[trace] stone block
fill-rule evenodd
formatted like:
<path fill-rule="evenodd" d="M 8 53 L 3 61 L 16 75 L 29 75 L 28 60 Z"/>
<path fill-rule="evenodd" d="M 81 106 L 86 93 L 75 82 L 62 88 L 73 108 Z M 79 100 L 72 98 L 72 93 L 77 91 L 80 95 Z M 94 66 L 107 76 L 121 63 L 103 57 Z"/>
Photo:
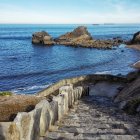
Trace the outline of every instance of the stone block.
<path fill-rule="evenodd" d="M 22 140 L 20 138 L 20 134 L 19 130 L 17 126 L 14 122 L 1 122 L 0 125 L 0 140 Z"/>
<path fill-rule="evenodd" d="M 66 114 L 68 112 L 69 108 L 68 104 L 69 98 L 68 100 L 69 94 L 68 92 L 62 92 L 61 94 L 64 98 L 64 114 Z"/>
<path fill-rule="evenodd" d="M 43 100 L 38 104 L 36 105 L 36 109 L 41 109 L 40 124 L 39 123 L 40 131 L 40 136 L 45 136 L 48 130 L 50 129 L 53 117 L 53 113 L 50 106 L 49 102 L 47 100 Z"/>
<path fill-rule="evenodd" d="M 59 96 L 55 96 L 53 97 L 53 101 L 54 101 L 58 102 L 58 120 L 59 122 L 62 118 L 64 114 L 64 96 L 58 95 Z"/>
<path fill-rule="evenodd" d="M 68 94 L 68 104 L 69 108 L 72 107 L 72 106 L 74 102 L 73 88 L 73 86 L 71 85 L 69 86 L 64 86 L 59 89 L 59 94 L 64 93 L 62 92 L 67 92 Z"/>
<path fill-rule="evenodd" d="M 20 140 L 26 140 L 28 138 L 30 129 L 31 117 L 29 114 L 30 113 L 22 112 L 20 113 L 18 113 L 14 121 L 18 128 L 20 133 Z"/>
<path fill-rule="evenodd" d="M 54 125 L 57 120 L 58 122 L 58 102 L 56 101 L 52 101 L 51 100 L 50 105 L 52 112 L 52 119 L 51 124 Z"/>

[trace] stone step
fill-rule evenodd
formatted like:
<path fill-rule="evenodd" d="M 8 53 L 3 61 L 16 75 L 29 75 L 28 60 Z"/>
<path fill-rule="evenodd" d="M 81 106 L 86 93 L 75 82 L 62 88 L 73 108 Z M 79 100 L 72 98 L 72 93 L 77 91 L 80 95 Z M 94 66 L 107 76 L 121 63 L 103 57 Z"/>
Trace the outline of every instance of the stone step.
<path fill-rule="evenodd" d="M 96 135 L 106 134 L 110 135 L 111 134 L 118 135 L 122 135 L 129 134 L 127 133 L 129 132 L 124 129 L 112 129 L 102 128 L 102 129 L 90 127 L 86 128 L 88 127 L 84 128 L 70 127 L 64 127 L 60 128 L 54 132 L 61 133 L 66 133 L 64 132 L 68 133 L 66 132 L 71 133 L 86 134 L 98 134 Z"/>
<path fill-rule="evenodd" d="M 76 117 L 69 117 L 71 118 L 67 117 L 69 118 L 64 118 L 62 122 L 66 121 L 64 122 L 70 122 L 75 123 L 73 122 L 78 123 L 82 123 L 82 122 L 86 123 L 90 123 L 88 124 L 93 123 L 97 123 L 95 124 L 100 123 L 107 123 L 105 124 L 109 123 L 107 124 L 114 123 L 122 123 L 123 125 L 124 121 L 118 121 L 113 119 L 107 118 L 109 119 L 99 118 L 93 118 L 95 117 L 91 118 L 81 117 L 82 118 Z"/>
<path fill-rule="evenodd" d="M 137 140 L 135 134 L 134 136 L 132 135 L 117 135 L 109 134 L 111 135 L 105 134 L 98 135 L 92 134 L 86 134 L 70 133 L 66 133 L 68 132 L 62 133 L 52 132 L 48 134 L 47 138 L 41 139 L 44 140 Z"/>

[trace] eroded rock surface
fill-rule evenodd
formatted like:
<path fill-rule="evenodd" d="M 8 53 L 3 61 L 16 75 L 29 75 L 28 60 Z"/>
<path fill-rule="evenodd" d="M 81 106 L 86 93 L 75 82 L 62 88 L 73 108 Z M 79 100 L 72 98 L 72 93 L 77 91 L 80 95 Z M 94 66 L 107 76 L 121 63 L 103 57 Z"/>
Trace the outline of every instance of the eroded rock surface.
<path fill-rule="evenodd" d="M 61 45 L 72 46 L 79 47 L 96 48 L 106 48 L 111 49 L 113 46 L 117 46 L 123 43 L 124 43 L 122 39 L 118 38 L 111 39 L 105 40 L 97 40 L 93 39 L 93 38 L 89 32 L 88 33 L 87 27 L 83 26 L 79 26 L 71 32 L 69 32 L 53 40 L 51 36 L 46 32 L 40 32 L 33 34 L 32 42 L 35 44 L 53 45 Z"/>
<path fill-rule="evenodd" d="M 119 93 L 115 99 L 115 102 L 121 103 L 120 104 L 121 109 L 124 109 L 127 113 L 132 114 L 136 114 L 140 112 L 137 112 L 137 108 L 139 107 L 140 103 L 140 76 L 138 76 L 138 78 L 130 83 L 128 83 L 128 85 Z"/>
<path fill-rule="evenodd" d="M 32 39 L 32 43 L 35 44 L 39 44 L 50 45 L 54 45 L 55 43 L 53 40 L 53 39 L 47 32 L 43 31 L 41 32 L 37 32 L 33 34 Z"/>

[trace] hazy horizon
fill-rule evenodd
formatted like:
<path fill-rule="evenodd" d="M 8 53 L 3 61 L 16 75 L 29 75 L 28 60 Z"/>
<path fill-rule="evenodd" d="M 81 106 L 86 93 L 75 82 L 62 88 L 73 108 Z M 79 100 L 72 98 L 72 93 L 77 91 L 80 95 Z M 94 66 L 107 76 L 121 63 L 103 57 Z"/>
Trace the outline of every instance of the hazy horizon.
<path fill-rule="evenodd" d="M 140 0 L 135 0 L 135 3 L 131 0 L 99 0 L 70 0 L 72 1 L 64 0 L 60 0 L 58 1 L 54 0 L 48 1 L 50 0 L 39 0 L 41 1 L 27 0 L 1 0 L 0 5 L 0 24 L 105 24 L 109 23 L 118 24 L 140 24 L 140 17 L 139 12 Z"/>

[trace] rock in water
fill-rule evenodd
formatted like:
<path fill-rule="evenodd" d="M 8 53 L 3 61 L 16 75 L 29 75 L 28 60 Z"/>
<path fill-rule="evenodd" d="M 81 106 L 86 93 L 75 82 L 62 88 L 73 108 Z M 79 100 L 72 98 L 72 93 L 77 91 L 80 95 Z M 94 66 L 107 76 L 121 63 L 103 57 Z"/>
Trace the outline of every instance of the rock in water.
<path fill-rule="evenodd" d="M 81 46 L 83 42 L 87 42 L 88 41 L 93 40 L 91 35 L 88 31 L 86 27 L 82 26 L 79 27 L 75 29 L 71 32 L 69 32 L 63 35 L 56 39 L 57 44 L 68 45 L 79 46 L 77 45 Z"/>
<path fill-rule="evenodd" d="M 131 39 L 131 44 L 140 44 L 140 31 L 136 33 L 135 33 L 132 40 Z"/>
<path fill-rule="evenodd" d="M 47 32 L 43 31 L 41 32 L 37 32 L 33 34 L 32 39 L 32 43 L 35 44 L 39 44 L 50 45 L 54 45 L 55 43 L 53 40 L 53 39 Z"/>
<path fill-rule="evenodd" d="M 34 34 L 33 33 L 32 42 L 35 44 L 53 45 L 60 45 L 73 46 L 78 47 L 93 48 L 97 48 L 110 49 L 114 46 L 117 46 L 123 43 L 123 40 L 119 39 L 121 38 L 116 38 L 112 40 L 96 40 L 92 38 L 91 34 L 90 34 L 85 26 L 79 26 L 71 32 L 69 32 L 53 40 L 51 36 L 46 32 L 38 32 Z"/>

